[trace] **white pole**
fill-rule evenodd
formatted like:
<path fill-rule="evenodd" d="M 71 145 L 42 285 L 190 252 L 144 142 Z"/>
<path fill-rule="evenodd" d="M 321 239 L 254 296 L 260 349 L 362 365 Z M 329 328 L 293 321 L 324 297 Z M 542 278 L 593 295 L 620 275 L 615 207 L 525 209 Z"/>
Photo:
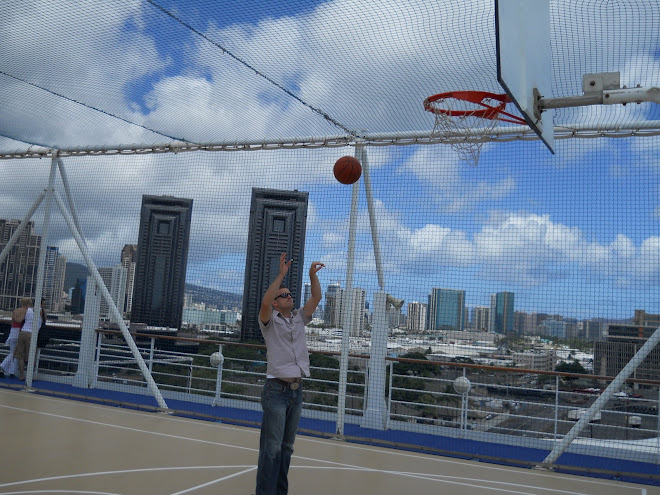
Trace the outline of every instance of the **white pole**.
<path fill-rule="evenodd" d="M 51 166 L 48 185 L 46 192 L 46 202 L 44 216 L 44 222 L 39 255 L 35 296 L 33 308 L 34 314 L 33 325 L 28 357 L 26 377 L 26 385 L 28 388 L 32 386 L 39 328 L 37 315 L 41 315 L 41 303 L 45 271 L 45 263 L 48 240 L 48 232 L 54 187 L 55 176 L 56 168 L 57 154 L 54 154 L 51 161 Z"/>
<path fill-rule="evenodd" d="M 111 313 L 118 325 L 147 383 L 148 388 L 157 401 L 160 409 L 168 409 L 166 404 L 133 339 L 123 320 L 123 318 L 109 292 L 104 282 L 92 260 L 87 247 L 76 228 L 74 222 L 63 201 L 56 192 L 54 197 L 67 224 L 78 245 L 87 265 L 89 271 L 96 283 L 109 307 Z"/>
<path fill-rule="evenodd" d="M 364 413 L 361 426 L 380 430 L 384 430 L 387 424 L 387 407 L 385 398 L 386 380 L 386 363 L 388 327 L 386 314 L 387 296 L 384 292 L 380 291 L 373 295 L 373 323 L 372 328 L 367 391 Z"/>
<path fill-rule="evenodd" d="M 66 174 L 64 166 L 62 159 L 58 157 L 58 165 L 61 178 L 63 183 L 65 194 L 66 199 L 69 206 L 69 210 L 72 216 L 75 225 L 83 240 L 85 241 L 73 199 L 73 198 L 70 192 L 70 188 L 67 174 Z"/>
<path fill-rule="evenodd" d="M 103 334 L 99 333 L 100 341 L 98 338 L 99 346 L 95 353 L 94 343 L 96 332 L 99 325 L 100 301 L 100 292 L 92 276 L 87 277 L 84 311 L 78 357 L 78 366 L 73 379 L 73 385 L 82 388 L 95 388 L 94 383 L 98 375 L 98 367 L 100 359 L 99 351 L 101 346 Z M 94 358 L 96 352 L 97 362 L 94 364 Z"/>
<path fill-rule="evenodd" d="M 660 341 L 660 328 L 657 328 L 648 340 L 630 360 L 593 404 L 587 410 L 583 417 L 578 421 L 545 459 L 542 464 L 551 464 L 555 462 L 562 453 L 564 453 L 570 444 L 601 409 L 621 387 L 633 372 L 655 347 Z"/>
<path fill-rule="evenodd" d="M 344 430 L 348 362 L 348 356 L 350 348 L 350 330 L 353 325 L 353 308 L 354 300 L 352 292 L 355 250 L 355 242 L 357 226 L 358 205 L 359 195 L 359 180 L 353 184 L 352 189 L 351 207 L 349 219 L 349 230 L 346 275 L 346 285 L 345 292 L 348 299 L 347 303 L 344 308 L 343 326 L 340 359 L 340 369 L 339 380 L 336 433 L 343 436 Z M 358 147 L 355 152 L 356 157 L 359 161 L 359 154 L 363 147 Z"/>
<path fill-rule="evenodd" d="M 380 252 L 376 214 L 373 202 L 373 198 L 367 152 L 363 148 L 358 150 L 363 169 L 363 175 L 369 216 L 376 268 L 380 291 L 373 295 L 373 323 L 372 327 L 368 382 L 366 404 L 363 420 L 363 426 L 379 429 L 384 429 L 387 422 L 385 416 L 386 412 L 385 395 L 386 360 L 388 331 L 387 310 L 387 296 L 385 292 L 385 281 Z"/>
<path fill-rule="evenodd" d="M 219 363 L 217 368 L 216 377 L 216 385 L 215 396 L 212 403 L 212 406 L 220 406 L 222 403 L 221 397 L 222 375 L 224 364 L 223 346 L 220 343 L 218 352 L 219 354 Z"/>
<path fill-rule="evenodd" d="M 385 291 L 385 280 L 382 266 L 379 243 L 378 236 L 377 222 L 375 209 L 373 203 L 373 199 L 367 153 L 363 148 L 358 148 L 355 152 L 359 152 L 360 160 L 363 170 L 363 176 L 365 187 L 366 197 L 370 222 L 371 231 L 378 281 L 381 291 Z"/>

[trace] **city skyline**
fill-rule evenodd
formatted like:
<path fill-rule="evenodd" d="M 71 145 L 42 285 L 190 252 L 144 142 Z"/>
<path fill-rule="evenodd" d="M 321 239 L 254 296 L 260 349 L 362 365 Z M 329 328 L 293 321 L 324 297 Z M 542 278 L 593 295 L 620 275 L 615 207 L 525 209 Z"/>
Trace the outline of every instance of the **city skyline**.
<path fill-rule="evenodd" d="M 559 313 L 553 313 L 537 309 L 520 310 L 516 308 L 514 309 L 516 316 L 521 315 L 551 317 L 558 317 L 562 320 L 573 321 L 579 324 L 585 324 L 587 329 L 583 332 L 586 335 L 593 335 L 595 331 L 588 331 L 589 323 L 607 321 L 618 322 L 632 320 L 634 317 L 634 311 L 630 315 L 623 318 L 609 318 L 596 314 L 579 319 Z M 468 316 L 465 320 L 466 324 L 466 328 L 475 328 L 475 321 L 484 320 L 484 316 L 474 317 L 474 311 L 485 310 L 487 315 L 490 309 L 490 307 L 486 305 L 477 304 L 473 306 L 466 305 L 464 308 Z M 339 281 L 335 281 L 328 284 L 324 289 L 323 294 L 323 298 L 319 307 L 319 311 L 324 312 L 327 305 L 327 294 L 331 294 L 331 297 L 334 301 L 333 290 L 338 291 L 339 295 L 343 294 L 344 290 Z M 402 307 L 406 309 L 404 316 L 409 317 L 408 309 L 411 304 L 423 305 L 428 308 L 428 303 L 422 303 L 418 301 L 406 301 L 406 304 Z M 354 289 L 358 289 L 364 293 L 365 306 L 369 307 L 367 294 L 365 290 L 355 286 Z M 97 267 L 101 273 L 104 270 L 111 270 L 112 266 L 108 267 Z M 332 311 L 338 314 L 341 309 L 341 303 L 337 308 Z M 205 288 L 227 293 L 227 292 L 216 288 L 204 287 Z M 134 249 L 138 246 L 133 244 L 124 246 Z M 242 297 L 241 293 L 230 293 L 237 297 Z M 427 296 L 431 295 L 433 289 L 430 287 Z M 107 288 L 112 292 L 110 283 Z M 309 292 L 308 283 L 305 288 Z M 339 316 L 337 321 L 341 321 L 341 316 Z M 516 324 L 516 327 L 522 327 L 522 325 Z M 334 307 L 332 302 L 330 302 L 330 306 Z M 0 296 L 5 296 L 5 294 L 0 294 Z M 331 316 L 330 321 L 334 321 Z M 122 262 L 119 266 L 123 266 Z M 340 296 L 337 300 L 341 300 Z M 488 321 L 487 316 L 485 321 Z"/>

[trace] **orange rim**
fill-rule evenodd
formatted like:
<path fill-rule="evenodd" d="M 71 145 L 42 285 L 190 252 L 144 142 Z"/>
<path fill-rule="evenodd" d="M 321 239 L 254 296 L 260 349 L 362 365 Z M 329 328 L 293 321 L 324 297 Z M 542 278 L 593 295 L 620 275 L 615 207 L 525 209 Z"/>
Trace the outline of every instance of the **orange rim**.
<path fill-rule="evenodd" d="M 429 97 L 424 100 L 424 109 L 429 112 L 437 115 L 441 114 L 453 117 L 461 117 L 472 116 L 491 120 L 495 119 L 507 122 L 525 125 L 526 123 L 524 119 L 506 112 L 504 109 L 511 100 L 507 94 L 498 94 L 480 91 L 451 91 L 453 92 L 440 93 Z M 450 99 L 466 101 L 485 107 L 481 110 L 454 110 L 447 108 L 442 108 L 432 105 Z M 500 103 L 496 105 L 485 104 L 485 100 L 494 100 Z"/>

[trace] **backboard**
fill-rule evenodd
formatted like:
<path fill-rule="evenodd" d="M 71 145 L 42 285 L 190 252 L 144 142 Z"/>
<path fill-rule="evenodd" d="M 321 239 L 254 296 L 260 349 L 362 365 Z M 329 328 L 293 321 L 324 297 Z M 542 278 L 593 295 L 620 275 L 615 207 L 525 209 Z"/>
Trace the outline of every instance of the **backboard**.
<path fill-rule="evenodd" d="M 536 101 L 541 97 L 550 98 L 552 80 L 550 34 L 550 12 L 548 0 L 495 0 L 495 7 L 498 81 L 518 108 L 527 123 L 536 133 L 552 153 L 554 153 L 553 111 L 548 109 L 541 113 L 537 108 Z"/>

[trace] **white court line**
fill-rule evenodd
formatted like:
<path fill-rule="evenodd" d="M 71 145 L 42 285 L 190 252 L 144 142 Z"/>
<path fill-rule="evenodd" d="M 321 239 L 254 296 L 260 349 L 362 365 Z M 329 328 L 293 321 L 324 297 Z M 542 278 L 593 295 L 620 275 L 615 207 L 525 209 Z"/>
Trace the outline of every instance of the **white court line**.
<path fill-rule="evenodd" d="M 512 491 L 508 489 L 495 488 L 491 486 L 475 485 L 471 483 L 484 483 L 487 485 L 502 485 L 514 487 L 521 489 L 528 489 L 539 490 L 545 492 L 554 492 L 566 495 L 591 495 L 584 492 L 575 492 L 523 484 L 518 483 L 495 481 L 489 479 L 469 478 L 436 474 L 420 473 L 375 469 L 370 469 L 354 469 L 358 471 L 371 471 L 381 473 L 413 478 L 428 481 L 435 481 L 463 486 L 478 488 L 493 491 L 502 491 L 513 494 L 522 495 L 535 495 L 538 493 Z M 315 466 L 296 466 L 295 469 L 346 470 L 352 470 L 349 468 L 339 468 Z M 646 495 L 645 488 L 641 495 Z M 451 480 L 464 480 L 462 481 L 453 481 Z M 465 481 L 472 482 L 466 484 Z M 631 487 L 636 489 L 638 487 Z"/>
<path fill-rule="evenodd" d="M 345 471 L 370 472 L 400 476 L 410 477 L 427 481 L 435 481 L 454 485 L 470 487 L 491 492 L 495 491 L 518 495 L 538 495 L 538 492 L 525 492 L 487 486 L 492 483 L 522 488 L 529 488 L 544 491 L 552 491 L 568 495 L 590 495 L 583 492 L 570 492 L 504 482 L 493 482 L 489 480 L 471 479 L 469 481 L 485 483 L 486 486 L 438 478 L 448 478 L 463 479 L 458 477 L 451 477 L 440 475 L 401 472 L 397 471 L 352 467 L 343 468 L 312 466 L 293 466 L 293 470 L 341 470 Z M 19 481 L 0 485 L 1 488 L 26 484 L 50 481 L 60 481 L 69 479 L 88 478 L 98 476 L 106 476 L 116 474 L 128 474 L 163 471 L 213 469 L 228 469 L 247 468 L 242 471 L 193 487 L 171 494 L 172 495 L 180 495 L 236 477 L 255 470 L 256 466 L 235 465 L 237 466 L 192 466 L 149 468 L 141 468 L 90 473 L 83 473 Z M 0 495 L 6 495 L 18 493 L 51 493 L 60 492 L 60 490 L 46 490 L 42 491 L 0 492 Z M 84 493 L 97 493 L 95 492 L 80 492 Z M 102 494 L 106 495 L 119 495 L 117 494 Z"/>
<path fill-rule="evenodd" d="M 218 469 L 255 468 L 253 465 L 238 465 L 234 466 L 180 466 L 166 467 L 144 468 L 139 468 L 123 470 L 118 470 L 83 473 L 46 477 L 0 484 L 0 488 L 15 486 L 25 484 L 52 481 L 57 481 L 80 478 L 100 476 L 105 476 L 119 474 L 130 474 L 152 472 L 162 471 L 193 470 Z M 4 495 L 3 491 L 0 495 Z"/>
<path fill-rule="evenodd" d="M 107 423 L 100 422 L 45 412 L 0 405 L 0 407 L 15 409 L 23 411 L 104 426 L 177 439 L 202 443 L 243 450 L 258 452 L 256 448 L 247 447 L 168 434 Z M 421 456 L 387 449 L 388 453 L 406 457 L 417 458 L 464 466 L 465 462 L 449 460 L 432 456 Z M 108 406 L 91 405 L 83 402 L 79 404 L 76 400 L 77 404 L 105 410 L 119 411 L 143 417 L 152 413 L 125 410 Z M 622 485 L 618 483 L 604 482 L 582 477 L 577 478 L 580 483 L 616 486 L 637 490 L 638 487 Z M 341 467 L 356 467 L 342 463 L 304 456 L 294 456 L 295 459 L 307 460 L 313 462 L 319 462 Z M 217 425 L 213 423 L 163 416 L 162 419 L 183 422 L 197 425 L 207 423 Z M 341 443 L 342 447 L 360 450 L 382 452 L 384 449 L 362 447 Z M 553 475 L 524 470 L 526 476 L 550 478 L 554 477 Z M 27 397 L 38 399 L 48 399 L 65 404 L 70 401 L 64 399 L 31 395 Z M 303 436 L 298 436 L 299 439 L 328 446 L 329 443 L 318 440 L 310 439 Z M 512 470 L 486 465 L 479 467 L 508 473 Z M 244 431 L 247 429 L 224 426 L 233 430 Z M 359 469 L 371 471 L 371 468 L 359 467 Z"/>
<path fill-rule="evenodd" d="M 190 441 L 249 451 L 258 452 L 257 448 L 247 447 L 163 433 L 85 419 L 4 405 L 0 405 L 0 407 L 25 412 L 92 424 L 186 441 Z M 465 465 L 465 461 L 461 462 L 447 459 L 432 455 L 422 456 L 384 448 L 371 448 L 341 443 L 341 447 L 372 452 L 381 452 L 385 451 L 389 454 L 413 458 L 417 458 L 450 464 Z M 160 419 L 198 425 L 203 424 L 213 425 L 214 428 L 225 428 L 235 431 L 243 432 L 253 430 L 252 428 L 239 428 L 206 421 L 192 420 L 161 415 Z M 378 472 L 395 472 L 374 469 L 365 467 L 358 467 L 323 459 L 301 456 L 293 456 L 297 459 L 330 464 L 334 466 L 358 470 Z M 131 411 L 111 406 L 103 406 L 79 401 L 75 401 L 76 405 L 82 405 L 88 408 L 116 411 L 121 413 L 143 416 L 153 414 L 149 412 Z M 575 480 L 581 483 L 614 486 L 636 490 L 641 489 L 641 495 L 646 495 L 646 489 L 634 486 L 628 486 L 622 482 L 613 483 L 595 480 L 580 476 Z M 27 395 L 22 397 L 58 402 L 64 405 L 73 401 L 55 397 L 36 395 Z M 553 478 L 556 476 L 525 470 L 520 470 L 525 476 L 536 477 Z M 497 467 L 486 464 L 480 465 L 480 469 L 486 469 L 510 473 L 511 469 Z M 299 440 L 326 445 L 339 445 L 309 438 L 299 434 Z M 425 476 L 422 472 L 418 474 L 409 476 Z M 0 389 L 0 392 L 13 392 Z M 14 391 L 12 395 L 22 393 Z"/>
<path fill-rule="evenodd" d="M 291 466 L 295 470 L 336 470 L 363 472 L 370 472 L 415 478 L 427 481 L 434 481 L 475 488 L 490 491 L 500 491 L 517 495 L 538 495 L 538 492 L 527 492 L 513 491 L 509 489 L 497 488 L 487 485 L 492 484 L 508 485 L 514 487 L 561 493 L 567 495 L 590 495 L 583 492 L 570 492 L 541 487 L 524 485 L 515 483 L 497 482 L 486 479 L 473 479 L 434 474 L 415 473 L 367 468 L 354 467 L 304 466 Z M 256 470 L 256 465 L 235 465 L 233 466 L 191 466 L 140 468 L 65 475 L 13 482 L 0 485 L 0 488 L 40 482 L 52 481 L 119 474 L 127 474 L 166 471 L 178 471 L 217 469 L 243 469 L 243 471 L 226 476 L 216 480 L 172 494 L 177 495 L 190 492 L 196 489 L 211 485 Z M 487 486 L 448 480 L 453 479 L 485 483 Z M 0 495 L 9 495 L 9 493 L 33 493 L 23 491 L 19 492 L 0 492 Z M 642 489 L 641 495 L 646 495 L 646 490 Z M 55 491 L 46 491 L 42 493 L 49 493 Z M 104 494 L 108 495 L 118 495 L 116 494 Z"/>
<path fill-rule="evenodd" d="M 254 471 L 257 469 L 255 465 L 249 469 L 236 473 L 234 473 L 225 477 L 215 480 L 187 489 L 177 492 L 170 494 L 173 495 L 180 495 L 194 491 L 198 489 L 218 483 L 249 472 Z"/>
<path fill-rule="evenodd" d="M 70 490 L 34 490 L 32 491 L 8 492 L 1 492 L 0 495 L 13 495 L 36 494 L 45 494 L 60 493 L 73 494 L 96 495 L 121 495 L 121 494 L 105 492 L 88 491 Z"/>

